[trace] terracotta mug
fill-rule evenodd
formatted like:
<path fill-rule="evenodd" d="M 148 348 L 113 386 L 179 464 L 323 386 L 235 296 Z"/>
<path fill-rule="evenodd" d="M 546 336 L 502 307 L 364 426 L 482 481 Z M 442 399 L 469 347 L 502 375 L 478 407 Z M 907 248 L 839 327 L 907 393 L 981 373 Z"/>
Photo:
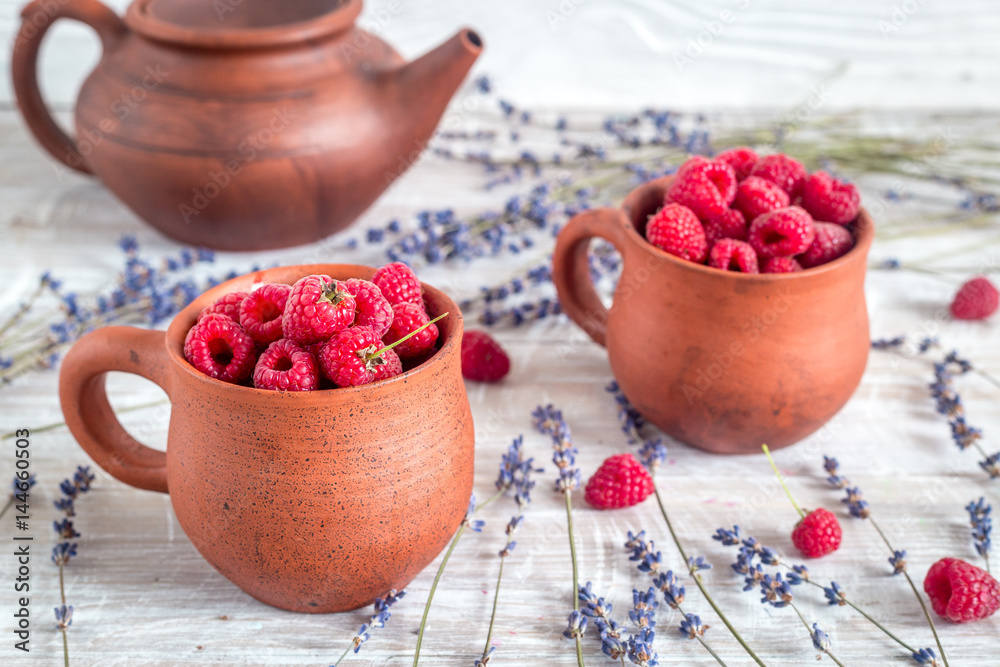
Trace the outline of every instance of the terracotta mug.
<path fill-rule="evenodd" d="M 873 221 L 863 208 L 854 227 L 855 247 L 841 258 L 822 266 L 793 274 L 748 274 L 726 272 L 680 259 L 649 244 L 644 237 L 646 219 L 662 205 L 670 176 L 643 184 L 628 195 L 621 208 L 592 209 L 574 217 L 558 236 L 553 261 L 553 277 L 564 311 L 598 343 L 607 348 L 611 368 L 625 395 L 646 418 L 675 439 L 710 452 L 733 454 L 759 452 L 763 442 L 774 448 L 789 446 L 817 430 L 842 408 L 858 386 L 865 368 L 870 343 L 864 286 L 867 256 L 874 234 Z M 610 309 L 604 307 L 592 284 L 587 257 L 589 242 L 597 236 L 607 240 L 621 253 L 624 267 Z"/>
<path fill-rule="evenodd" d="M 264 270 L 236 278 L 206 292 L 176 316 L 166 332 L 125 327 L 103 327 L 81 338 L 65 357 L 60 374 L 60 400 L 67 425 L 84 450 L 109 474 L 137 488 L 169 493 L 179 524 L 203 557 L 228 579 L 259 601 L 288 610 L 319 613 L 356 609 L 393 588 L 402 588 L 444 548 L 465 515 L 473 481 L 474 427 L 460 371 L 461 315 L 454 301 L 438 290 L 424 284 L 425 301 L 431 315 L 450 313 L 439 323 L 439 349 L 429 360 L 397 377 L 364 386 L 307 392 L 267 391 L 230 384 L 204 376 L 183 358 L 182 341 L 201 309 L 229 291 L 246 290 L 258 282 L 290 283 L 307 274 L 322 273 L 339 279 L 372 277 L 373 268 L 353 265 L 312 265 Z M 154 450 L 133 439 L 121 426 L 108 403 L 103 380 L 109 370 L 137 374 L 159 384 L 172 403 L 166 453 Z"/>

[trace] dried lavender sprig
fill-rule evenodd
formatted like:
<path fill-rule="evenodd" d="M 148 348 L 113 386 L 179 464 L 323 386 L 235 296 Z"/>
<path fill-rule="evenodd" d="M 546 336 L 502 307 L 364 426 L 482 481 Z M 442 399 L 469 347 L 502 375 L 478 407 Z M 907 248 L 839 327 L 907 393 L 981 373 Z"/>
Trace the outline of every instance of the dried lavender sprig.
<path fill-rule="evenodd" d="M 656 550 L 653 540 L 644 540 L 645 530 L 635 534 L 629 531 L 627 541 L 624 546 L 630 553 L 629 561 L 636 562 L 640 572 L 648 573 L 653 578 L 654 590 L 659 590 L 663 595 L 665 602 L 671 607 L 680 611 L 684 619 L 698 618 L 699 633 L 689 627 L 688 636 L 699 640 L 702 645 L 719 664 L 725 667 L 726 663 L 717 655 L 704 638 L 704 634 L 708 627 L 701 625 L 700 618 L 686 612 L 682 605 L 685 598 L 685 590 L 672 570 L 661 571 L 662 553 Z M 689 566 L 697 570 L 712 568 L 702 557 L 689 560 Z M 683 620 L 681 626 L 683 634 L 685 626 Z"/>
<path fill-rule="evenodd" d="M 69 541 L 81 536 L 68 518 L 75 515 L 75 501 L 81 495 L 89 491 L 95 479 L 88 466 L 78 466 L 72 477 L 64 480 L 60 484 L 61 498 L 54 502 L 57 509 L 64 512 L 65 516 L 63 520 L 54 522 L 53 527 L 58 537 L 63 540 L 53 548 L 51 559 L 59 567 L 59 578 L 61 605 L 54 608 L 57 629 L 62 633 L 64 667 L 70 666 L 67 630 L 72 624 L 73 606 L 67 604 L 65 590 L 64 573 L 65 567 L 77 553 L 78 543 Z"/>
<path fill-rule="evenodd" d="M 838 660 L 830 650 L 831 644 L 828 636 L 820 630 L 817 624 L 810 625 L 794 602 L 790 581 L 784 579 L 781 573 L 777 573 L 773 577 L 769 574 L 765 574 L 759 579 L 758 583 L 762 594 L 761 603 L 777 608 L 790 607 L 794 611 L 808 632 L 815 648 L 830 657 L 837 666 L 843 667 L 842 663 Z M 748 590 L 751 585 L 749 579 L 744 590 Z M 760 568 L 753 574 L 756 580 Z"/>
<path fill-rule="evenodd" d="M 990 572 L 990 561 L 992 522 L 991 514 L 992 506 L 986 503 L 984 497 L 980 497 L 977 501 L 970 502 L 965 508 L 969 514 L 973 540 L 977 553 L 984 558 L 987 572 Z"/>
<path fill-rule="evenodd" d="M 571 431 L 560 411 L 551 404 L 539 406 L 532 412 L 533 426 L 541 433 L 550 437 L 553 444 L 553 462 L 560 473 L 555 485 L 556 491 L 563 494 L 565 502 L 573 581 L 573 612 L 570 616 L 569 634 L 575 641 L 576 652 L 578 667 L 584 666 L 581 638 L 586 626 L 585 620 L 581 626 L 574 627 L 575 615 L 579 613 L 579 581 L 572 513 L 572 492 L 581 484 L 581 474 L 576 465 L 575 457 L 578 452 L 572 441 Z"/>
<path fill-rule="evenodd" d="M 805 565 L 788 563 L 776 550 L 761 543 L 754 536 L 741 537 L 739 526 L 734 525 L 732 529 L 718 528 L 712 538 L 726 546 L 739 546 L 739 555 L 731 567 L 735 573 L 745 577 L 746 590 L 754 588 L 763 576 L 763 570 L 752 563 L 758 556 L 762 564 L 779 566 L 785 569 L 788 583 L 793 586 L 805 583 L 822 591 L 830 605 L 849 606 L 910 653 L 917 651 L 913 647 L 898 637 L 881 623 L 849 599 L 845 593 L 836 582 L 831 582 L 831 587 L 825 587 L 812 579 L 809 569 Z"/>
<path fill-rule="evenodd" d="M 660 438 L 645 439 L 640 430 L 645 422 L 622 392 L 617 382 L 613 381 L 605 388 L 614 398 L 618 406 L 618 417 L 619 423 L 630 444 L 640 445 L 640 459 L 649 470 L 654 483 L 654 492 L 660 510 L 672 539 L 683 561 L 688 564 L 689 573 L 707 602 L 733 636 L 753 660 L 762 667 L 766 667 L 764 663 L 744 639 L 715 602 L 694 566 L 695 561 L 688 557 L 670 519 L 657 485 L 655 473 L 666 457 L 667 449 Z"/>
<path fill-rule="evenodd" d="M 12 480 L 10 493 L 7 501 L 0 511 L 0 518 L 2 518 L 10 508 L 14 505 L 15 501 L 20 500 L 19 496 L 24 497 L 37 482 L 36 475 L 31 474 L 24 478 L 15 473 Z"/>
<path fill-rule="evenodd" d="M 496 483 L 496 492 L 481 503 L 476 503 L 474 493 L 470 498 L 467 512 L 451 541 L 438 568 L 426 601 L 419 629 L 413 664 L 414 667 L 418 664 L 420 651 L 430 609 L 437 586 L 459 540 L 467 529 L 477 532 L 482 532 L 484 521 L 474 519 L 475 515 L 484 508 L 491 504 L 515 487 L 516 482 L 519 478 L 518 469 L 523 476 L 532 468 L 533 459 L 524 459 L 521 452 L 522 436 L 518 436 L 505 454 L 501 455 L 500 474 Z M 535 483 L 529 480 L 523 483 L 523 488 L 518 488 L 517 493 L 518 498 L 523 493 L 528 493 Z"/>
<path fill-rule="evenodd" d="M 496 485 L 498 489 L 515 489 L 515 499 L 518 510 L 505 528 L 506 543 L 503 549 L 497 553 L 500 560 L 489 626 L 482 656 L 476 663 L 477 667 L 484 667 L 489 664 L 496 651 L 496 647 L 490 646 L 496 617 L 500 590 L 506 558 L 512 553 L 516 546 L 515 536 L 523 522 L 524 510 L 530 503 L 532 490 L 535 484 L 531 477 L 532 473 L 541 471 L 533 468 L 533 459 L 525 457 L 523 451 L 523 436 L 518 436 L 509 447 L 507 453 L 502 456 L 499 476 Z"/>
<path fill-rule="evenodd" d="M 894 574 L 903 574 L 918 601 L 931 630 L 945 667 L 949 667 L 948 660 L 937 632 L 936 626 L 924 600 L 906 567 L 905 558 L 905 551 L 896 550 L 882 529 L 872 516 L 869 504 L 865 501 L 859 487 L 849 487 L 849 480 L 839 474 L 839 462 L 833 457 L 824 456 L 823 467 L 836 482 L 830 484 L 836 488 L 846 488 L 846 497 L 841 501 L 847 505 L 851 516 L 864 520 L 868 520 L 886 545 L 892 555 L 889 560 L 894 569 Z"/>
<path fill-rule="evenodd" d="M 592 620 L 600 634 L 602 652 L 612 660 L 619 660 L 624 667 L 629 650 L 628 636 L 610 616 L 614 606 L 592 592 L 592 584 L 589 580 L 585 585 L 578 585 L 578 596 L 583 605 L 580 614 Z"/>
<path fill-rule="evenodd" d="M 384 596 L 376 599 L 374 603 L 374 612 L 366 623 L 362 624 L 358 632 L 353 638 L 351 643 L 343 653 L 331 667 L 338 667 L 352 651 L 358 653 L 361 647 L 370 637 L 370 631 L 377 628 L 383 628 L 391 616 L 389 609 L 407 594 L 405 590 L 398 592 L 394 588 Z"/>

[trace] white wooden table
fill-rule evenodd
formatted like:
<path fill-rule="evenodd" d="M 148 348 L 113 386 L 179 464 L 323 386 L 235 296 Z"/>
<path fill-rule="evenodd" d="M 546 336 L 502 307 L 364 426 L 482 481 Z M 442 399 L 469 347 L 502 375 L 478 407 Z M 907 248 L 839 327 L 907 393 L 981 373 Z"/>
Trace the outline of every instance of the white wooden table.
<path fill-rule="evenodd" d="M 79 502 L 80 553 L 67 569 L 67 596 L 77 611 L 69 634 L 73 665 L 332 664 L 366 617 L 366 611 L 314 617 L 274 610 L 247 597 L 204 562 L 178 527 L 166 496 L 137 491 L 100 472 L 94 490 Z M 821 453 L 836 454 L 902 548 L 917 579 L 941 556 L 974 557 L 962 506 L 983 493 L 995 502 L 998 492 L 975 467 L 974 455 L 957 453 L 926 392 L 931 373 L 927 363 L 874 353 L 859 391 L 829 429 L 776 456 L 801 504 L 839 509 L 839 494 L 827 489 L 820 473 Z M 132 232 L 152 257 L 175 250 L 177 246 L 143 226 L 96 182 L 72 175 L 54 181 L 51 165 L 22 132 L 12 113 L 0 115 L 0 197 L 4 203 L 0 260 L 4 308 L 10 307 L 45 267 L 84 290 L 109 283 L 119 262 L 118 237 Z M 764 609 L 727 568 L 735 553 L 709 539 L 716 527 L 738 523 L 760 539 L 786 551 L 795 516 L 761 457 L 718 458 L 672 442 L 669 461 L 658 478 L 686 549 L 716 563 L 706 578 L 720 604 L 770 665 L 804 665 L 815 655 L 801 625 L 785 610 Z M 528 414 L 538 403 L 555 402 L 575 430 L 584 475 L 626 446 L 604 385 L 612 378 L 604 352 L 562 319 L 496 333 L 513 357 L 512 373 L 500 386 L 468 385 L 477 430 L 476 491 L 482 498 L 492 490 L 500 454 L 515 435 L 525 434 L 527 451 L 543 463 L 551 457 L 548 440 L 532 431 Z M 542 476 L 508 567 L 495 634 L 499 664 L 574 664 L 572 646 L 560 637 L 571 602 L 565 519 L 561 498 L 549 491 L 553 467 Z M 502 530 L 514 508 L 508 500 L 485 510 L 486 531 L 463 538 L 438 591 L 423 649 L 424 665 L 472 665 L 485 638 Z M 49 611 L 58 599 L 57 569 L 46 560 L 53 540 L 46 520 L 58 481 L 89 460 L 64 429 L 33 437 L 37 554 L 32 573 L 33 649 L 29 657 L 12 654 L 12 592 L 0 595 L 3 664 L 55 665 L 62 647 Z M 647 529 L 674 567 L 680 564 L 652 498 L 638 507 L 616 512 L 596 512 L 578 498 L 575 507 L 581 574 L 625 616 L 633 587 L 648 586 L 621 548 L 628 530 Z M 837 554 L 813 565 L 814 576 L 841 582 L 858 602 L 918 647 L 933 644 L 913 597 L 902 581 L 887 574 L 886 554 L 869 526 L 844 518 L 845 544 Z M 919 274 L 871 271 L 867 286 L 873 336 L 920 335 L 949 301 L 953 286 Z M 454 205 L 460 210 L 482 205 L 481 177 L 457 165 L 426 158 L 359 221 L 359 228 L 430 206 Z M 800 607 L 830 634 L 838 657 L 847 665 L 909 664 L 902 652 L 859 617 L 802 590 Z M 994 226 L 924 238 L 877 241 L 872 258 L 918 259 L 955 249 L 941 264 L 965 274 L 996 259 Z M 389 624 L 345 664 L 411 664 L 416 632 L 436 563 L 413 581 Z M 0 392 L 0 432 L 59 421 L 55 372 L 39 372 Z M 996 666 L 998 619 L 966 626 L 938 624 L 953 665 Z M 995 323 L 944 322 L 934 334 L 986 369 L 1000 371 L 1000 334 Z M 988 447 L 1000 424 L 996 388 L 973 376 L 959 380 L 971 422 L 986 430 Z M 454 267 L 426 267 L 421 276 L 461 296 L 504 275 L 504 266 L 484 261 L 456 273 Z M 660 664 L 715 664 L 699 646 L 676 635 L 677 612 L 661 611 Z M 751 664 L 690 584 L 688 605 L 714 627 L 708 637 L 729 665 Z M 154 408 L 121 416 L 128 429 L 156 447 L 165 445 L 166 411 Z M 157 399 L 160 390 L 140 379 L 114 375 L 110 384 L 113 403 L 120 407 Z M 316 252 L 312 247 L 258 254 L 253 261 L 294 263 Z M 354 255 L 331 253 L 327 259 L 379 263 L 382 259 L 362 246 Z M 250 257 L 221 254 L 218 269 L 246 267 Z M 896 230 L 907 209 L 887 208 L 883 222 Z M 7 440 L 0 461 L 0 479 L 14 470 Z M 603 662 L 596 639 L 586 638 L 588 663 Z M 14 564 L 9 554 L 0 559 L 0 579 L 11 580 Z M 956 127 L 981 128 L 983 121 L 951 118 Z M 868 202 L 879 190 L 862 184 Z M 7 516 L 0 535 L 10 537 Z"/>
<path fill-rule="evenodd" d="M 1000 140 L 1000 126 L 987 115 L 966 115 L 962 109 L 997 109 L 997 10 L 987 2 L 924 3 L 897 31 L 883 36 L 878 21 L 892 19 L 893 3 L 850 2 L 799 11 L 799 3 L 596 1 L 490 4 L 449 1 L 410 4 L 382 30 L 409 57 L 425 50 L 463 21 L 481 29 L 489 45 L 485 67 L 516 103 L 566 109 L 672 104 L 688 108 L 789 106 L 802 100 L 846 59 L 848 70 L 830 84 L 828 107 L 947 107 L 960 113 L 912 118 L 890 111 L 870 118 L 872 127 L 928 135 L 936 128 L 993 142 Z M 67 595 L 76 612 L 69 637 L 73 665 L 329 665 L 342 653 L 368 612 L 307 616 L 272 609 L 247 597 L 204 562 L 179 528 L 166 496 L 134 490 L 100 472 L 93 491 L 78 502 L 79 554 L 67 568 Z M 821 474 L 821 453 L 835 454 L 901 547 L 917 579 L 941 556 L 975 559 L 962 506 L 984 493 L 994 504 L 1000 496 L 976 466 L 974 454 L 957 452 L 928 395 L 929 364 L 874 352 L 861 387 L 829 429 L 775 455 L 800 503 L 840 511 L 839 494 L 827 489 Z M 7 313 L 46 268 L 85 291 L 110 284 L 120 263 L 117 239 L 129 232 L 155 258 L 178 247 L 142 224 L 97 182 L 57 170 L 28 137 L 7 98 L 0 120 L 0 311 Z M 709 538 L 717 527 L 736 524 L 791 556 L 788 535 L 796 517 L 761 456 L 718 458 L 672 442 L 669 461 L 658 479 L 685 547 L 716 564 L 705 576 L 717 601 L 769 665 L 811 665 L 815 654 L 801 625 L 788 611 L 764 608 L 727 567 L 736 554 Z M 575 433 L 584 476 L 626 446 L 604 387 L 612 377 L 604 352 L 563 319 L 495 332 L 514 360 L 510 376 L 500 386 L 468 385 L 477 431 L 476 492 L 481 498 L 491 492 L 500 456 L 512 438 L 523 432 L 529 454 L 549 463 L 550 443 L 531 429 L 529 413 L 540 402 L 560 406 Z M 499 665 L 575 665 L 572 645 L 560 637 L 572 601 L 563 499 L 549 490 L 553 467 L 547 464 L 507 568 L 494 637 Z M 13 652 L 14 571 L 9 514 L 0 525 L 0 665 L 61 665 L 61 640 L 50 614 L 58 599 L 57 570 L 48 560 L 58 481 L 89 460 L 63 428 L 32 438 L 36 486 L 31 605 L 33 629 L 30 655 Z M 503 528 L 514 508 L 507 500 L 485 510 L 486 531 L 462 539 L 437 593 L 422 651 L 422 665 L 471 666 L 483 649 Z M 914 273 L 871 271 L 866 288 L 873 337 L 934 334 L 985 369 L 1000 375 L 1000 331 L 996 322 L 960 324 L 938 316 L 955 290 L 948 282 Z M 598 512 L 575 499 L 580 578 L 615 604 L 615 617 L 624 620 L 634 587 L 648 586 L 621 548 L 628 530 L 646 529 L 673 567 L 681 565 L 652 499 L 628 511 Z M 838 581 L 864 607 L 917 647 L 934 645 L 916 602 L 902 580 L 889 576 L 884 550 L 870 526 L 844 518 L 844 547 L 812 568 L 815 577 Z M 901 235 L 916 209 L 888 205 L 877 222 L 894 233 L 878 238 L 871 257 L 933 262 L 959 279 L 1000 264 L 996 220 L 934 236 Z M 427 156 L 358 221 L 356 230 L 425 208 L 450 206 L 467 211 L 499 203 L 508 191 L 484 193 L 478 173 Z M 831 635 L 835 653 L 847 665 L 916 664 L 859 616 L 800 590 L 801 609 Z M 413 581 L 390 622 L 345 665 L 409 665 L 436 562 Z M 0 391 L 0 433 L 60 421 L 55 372 L 35 373 Z M 46 92 L 64 110 L 96 50 L 83 29 L 59 28 L 71 46 L 45 45 Z M 954 667 L 996 667 L 1000 619 L 964 626 L 938 623 Z M 467 267 L 427 267 L 420 277 L 461 297 L 500 279 L 521 265 L 486 261 Z M 997 388 L 972 375 L 958 380 L 972 423 L 984 429 L 990 452 L 1000 427 Z M 662 665 L 715 665 L 699 645 L 676 635 L 677 613 L 661 608 L 657 647 Z M 750 6 L 685 74 L 676 72 L 671 56 L 724 9 Z M 689 608 L 713 626 L 708 639 L 729 665 L 751 664 L 688 581 Z M 154 447 L 165 446 L 167 411 L 152 409 L 121 415 L 129 430 Z M 109 384 L 113 403 L 121 408 L 162 398 L 158 388 L 134 377 L 113 375 Z M 315 247 L 254 255 L 219 255 L 218 270 L 317 258 Z M 379 264 L 384 258 L 362 246 L 356 252 L 320 251 L 319 259 Z M 870 178 L 859 183 L 870 207 L 892 183 L 891 178 Z M 927 214 L 948 215 L 958 202 L 948 190 L 927 188 L 945 201 Z M 3 35 L 12 35 L 17 2 L 1 2 Z M 14 470 L 9 439 L 0 450 L 0 481 Z M 603 663 L 596 638 L 585 638 L 587 664 Z M 560 23 L 545 14 L 563 6 L 576 8 Z M 746 122 L 733 114 L 719 122 Z"/>

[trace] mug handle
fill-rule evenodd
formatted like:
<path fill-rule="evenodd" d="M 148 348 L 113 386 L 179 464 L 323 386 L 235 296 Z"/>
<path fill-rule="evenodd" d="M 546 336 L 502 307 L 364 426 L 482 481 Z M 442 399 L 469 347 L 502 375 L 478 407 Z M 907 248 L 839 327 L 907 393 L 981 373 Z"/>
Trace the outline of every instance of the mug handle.
<path fill-rule="evenodd" d="M 75 143 L 56 123 L 46 107 L 39 88 L 37 77 L 37 65 L 39 49 L 43 38 L 51 26 L 60 18 L 73 19 L 87 24 L 97 32 L 104 52 L 110 51 L 128 30 L 119 16 L 103 4 L 95 0 L 34 0 L 21 11 L 22 23 L 14 44 L 12 60 L 12 80 L 19 106 L 29 129 L 42 146 L 54 157 L 73 169 L 85 173 L 93 173 Z"/>
<path fill-rule="evenodd" d="M 122 482 L 142 489 L 167 493 L 166 455 L 139 442 L 126 432 L 116 417 L 108 401 L 105 386 L 106 372 L 120 371 L 141 376 L 159 385 L 170 397 L 171 389 L 167 368 L 168 361 L 163 331 L 147 330 L 123 326 L 109 326 L 92 331 L 76 342 L 64 358 L 60 371 L 59 394 L 65 422 L 80 445 L 101 468 Z"/>
<path fill-rule="evenodd" d="M 592 282 L 588 257 L 589 242 L 595 237 L 601 237 L 614 245 L 620 254 L 624 255 L 626 217 L 621 210 L 614 208 L 598 208 L 585 211 L 573 217 L 557 236 L 553 257 L 553 279 L 563 311 L 598 344 L 606 347 L 606 327 L 608 310 L 601 301 Z"/>

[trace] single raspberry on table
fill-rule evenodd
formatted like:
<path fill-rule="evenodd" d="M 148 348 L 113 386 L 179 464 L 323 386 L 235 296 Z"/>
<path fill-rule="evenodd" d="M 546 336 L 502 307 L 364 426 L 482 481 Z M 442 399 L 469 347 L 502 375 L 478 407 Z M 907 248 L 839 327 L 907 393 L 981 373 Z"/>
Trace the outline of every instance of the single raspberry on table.
<path fill-rule="evenodd" d="M 803 268 L 811 268 L 827 263 L 844 255 L 853 248 L 854 242 L 851 232 L 845 227 L 839 224 L 822 222 L 814 222 L 815 238 L 807 250 L 796 258 Z"/>
<path fill-rule="evenodd" d="M 758 176 L 751 176 L 739 183 L 733 206 L 741 212 L 746 220 L 751 222 L 759 216 L 770 211 L 787 207 L 790 203 L 790 199 L 787 193 L 776 184 Z"/>
<path fill-rule="evenodd" d="M 370 327 L 356 326 L 338 332 L 321 347 L 318 357 L 320 369 L 323 375 L 339 387 L 357 386 L 373 382 L 376 378 L 376 371 L 379 366 L 386 364 L 386 357 L 375 354 L 384 347 L 383 343 Z"/>
<path fill-rule="evenodd" d="M 411 303 L 398 303 L 393 306 L 393 320 L 388 331 L 382 338 L 386 344 L 393 344 L 409 334 L 419 329 L 428 323 L 429 318 L 422 305 L 418 305 Z M 435 324 L 431 325 L 393 348 L 401 359 L 408 359 L 417 357 L 432 349 L 438 338 L 439 333 L 438 328 Z"/>
<path fill-rule="evenodd" d="M 613 456 L 605 460 L 599 468 L 588 481 L 585 488 L 584 498 L 589 504 L 598 509 L 615 509 L 633 506 L 645 500 L 654 490 L 652 478 L 646 469 L 630 452 Z"/>
<path fill-rule="evenodd" d="M 978 320 L 987 318 L 995 312 L 1000 304 L 1000 293 L 997 289 L 986 277 L 978 276 L 964 283 L 955 296 L 950 307 L 951 314 L 954 318 L 962 320 Z"/>
<path fill-rule="evenodd" d="M 751 223 L 748 234 L 748 241 L 757 253 L 759 259 L 767 259 L 773 257 L 790 257 L 801 254 L 809 248 L 815 237 L 815 226 L 807 212 L 795 206 L 775 210 L 760 216 Z"/>
<path fill-rule="evenodd" d="M 283 336 L 299 344 L 307 344 L 321 341 L 350 326 L 355 318 L 356 303 L 354 297 L 344 289 L 343 284 L 325 275 L 310 275 L 300 279 L 292 286 L 288 296 L 282 320 Z"/>
<path fill-rule="evenodd" d="M 391 305 L 395 305 L 399 303 L 413 303 L 423 307 L 421 283 L 411 268 L 400 262 L 394 262 L 377 269 L 372 278 L 372 282 L 379 287 L 384 298 L 388 300 Z"/>
<path fill-rule="evenodd" d="M 350 279 L 343 282 L 344 289 L 355 297 L 356 307 L 356 316 L 352 324 L 371 327 L 380 337 L 388 331 L 393 318 L 392 306 L 382 293 L 379 287 L 372 282 L 361 279 Z"/>
<path fill-rule="evenodd" d="M 463 336 L 461 348 L 461 367 L 463 377 L 474 381 L 485 382 L 496 382 L 506 376 L 510 368 L 510 359 L 498 342 L 485 332 L 476 330 L 466 330 Z"/>
<path fill-rule="evenodd" d="M 374 377 L 374 381 L 386 379 L 400 375 L 403 371 L 402 362 L 396 352 L 392 349 L 387 349 L 382 352 L 381 356 L 384 363 L 375 366 Z"/>
<path fill-rule="evenodd" d="M 701 156 L 695 156 L 686 161 L 677 171 L 667 189 L 665 203 L 675 203 L 688 207 L 699 219 L 704 220 L 723 214 L 733 201 L 736 193 L 737 180 L 732 168 L 727 163 L 711 161 Z"/>
<path fill-rule="evenodd" d="M 282 318 L 291 286 L 283 284 L 266 284 L 258 288 L 242 301 L 239 308 L 239 322 L 246 332 L 259 344 L 266 345 L 282 338 Z"/>
<path fill-rule="evenodd" d="M 703 263 L 707 257 L 708 245 L 704 228 L 694 213 L 683 205 L 671 203 L 665 205 L 648 220 L 646 227 L 646 237 L 649 242 L 668 253 L 696 263 Z"/>
<path fill-rule="evenodd" d="M 767 274 L 774 273 L 789 273 L 801 271 L 804 269 L 795 258 L 789 257 L 774 257 L 766 260 L 761 267 L 761 273 Z"/>
<path fill-rule="evenodd" d="M 860 196 L 854 185 L 837 180 L 825 172 L 819 171 L 810 175 L 803 184 L 801 195 L 801 205 L 817 221 L 827 222 L 844 225 L 850 223 L 857 217 L 860 207 Z"/>
<path fill-rule="evenodd" d="M 243 300 L 250 295 L 246 292 L 239 291 L 228 293 L 219 298 L 215 303 L 202 309 L 198 317 L 199 322 L 206 316 L 210 314 L 220 314 L 230 318 L 235 322 L 239 323 L 239 307 Z"/>
<path fill-rule="evenodd" d="M 759 158 L 756 152 L 748 147 L 737 147 L 720 152 L 715 157 L 715 161 L 726 163 L 733 169 L 738 181 L 742 181 L 750 175 Z"/>
<path fill-rule="evenodd" d="M 791 538 L 794 545 L 804 556 L 811 558 L 819 558 L 835 551 L 839 548 L 842 540 L 842 529 L 835 515 L 826 509 L 820 508 L 807 513 L 794 528 Z"/>
<path fill-rule="evenodd" d="M 934 611 L 944 618 L 955 623 L 963 623 L 984 619 L 993 615 L 1000 607 L 1000 583 L 986 571 L 964 561 L 953 558 L 943 558 L 931 566 L 925 578 L 923 587 L 931 601 Z"/>
<path fill-rule="evenodd" d="M 319 382 L 319 372 L 318 363 L 314 355 L 299 345 L 288 339 L 280 339 L 271 343 L 258 359 L 253 372 L 253 383 L 256 388 L 283 391 L 311 391 L 317 389 Z"/>
<path fill-rule="evenodd" d="M 746 242 L 732 239 L 722 239 L 713 246 L 709 256 L 708 265 L 715 268 L 727 271 L 755 274 L 759 273 L 757 255 L 751 246 Z"/>
<path fill-rule="evenodd" d="M 721 239 L 728 238 L 745 241 L 747 237 L 747 225 L 744 216 L 738 209 L 727 209 L 723 215 L 714 217 L 705 221 L 703 225 L 707 243 L 710 247 Z"/>
<path fill-rule="evenodd" d="M 796 160 L 784 154 L 779 153 L 760 158 L 750 175 L 761 177 L 778 185 L 793 199 L 801 194 L 802 188 L 808 174 L 804 166 Z"/>
<path fill-rule="evenodd" d="M 256 359 L 256 350 L 254 341 L 233 319 L 221 314 L 216 313 L 207 315 L 194 325 L 187 334 L 184 343 L 184 354 L 189 363 L 207 376 L 231 383 L 236 383 L 248 377 L 252 373 Z"/>

